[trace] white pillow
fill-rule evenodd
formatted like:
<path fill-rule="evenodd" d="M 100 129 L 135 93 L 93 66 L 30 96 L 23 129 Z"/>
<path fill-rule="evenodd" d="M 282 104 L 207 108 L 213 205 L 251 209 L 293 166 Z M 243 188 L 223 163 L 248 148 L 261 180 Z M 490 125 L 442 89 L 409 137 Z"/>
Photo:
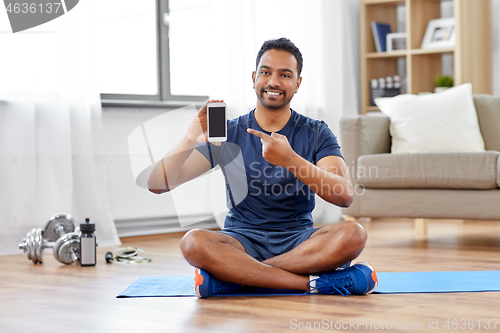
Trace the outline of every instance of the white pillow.
<path fill-rule="evenodd" d="M 392 137 L 391 153 L 418 153 L 441 152 L 478 152 L 485 151 L 485 146 L 480 130 L 472 95 L 472 85 L 468 83 L 451 88 L 443 92 L 418 96 L 409 94 L 405 94 L 390 98 L 376 98 L 375 102 L 381 111 L 390 118 L 390 133 Z"/>

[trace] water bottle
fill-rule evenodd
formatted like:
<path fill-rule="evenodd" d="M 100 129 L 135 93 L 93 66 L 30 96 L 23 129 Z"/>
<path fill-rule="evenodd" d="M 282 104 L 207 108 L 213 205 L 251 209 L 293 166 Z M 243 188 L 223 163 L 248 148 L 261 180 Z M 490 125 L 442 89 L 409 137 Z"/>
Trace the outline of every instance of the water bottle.
<path fill-rule="evenodd" d="M 80 240 L 80 266 L 96 266 L 96 238 L 94 234 L 95 228 L 95 223 L 90 222 L 89 218 L 86 218 L 85 223 L 80 224 L 80 229 L 81 233 Z"/>

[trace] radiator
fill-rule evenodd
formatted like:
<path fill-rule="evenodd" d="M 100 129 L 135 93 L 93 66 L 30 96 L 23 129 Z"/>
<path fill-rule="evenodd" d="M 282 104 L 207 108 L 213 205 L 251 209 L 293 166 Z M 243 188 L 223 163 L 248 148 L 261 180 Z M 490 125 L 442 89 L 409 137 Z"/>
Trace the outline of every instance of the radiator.
<path fill-rule="evenodd" d="M 137 186 L 132 173 L 129 157 L 127 153 L 108 153 L 105 158 L 109 188 L 109 199 L 112 215 L 116 225 L 119 237 L 126 237 L 178 232 L 189 230 L 193 228 L 218 228 L 210 203 L 201 204 L 196 202 L 195 207 L 181 207 L 178 202 L 176 207 L 171 193 L 157 195 Z M 206 195 L 202 193 L 192 193 L 192 197 L 198 197 L 198 201 Z"/>
<path fill-rule="evenodd" d="M 165 217 L 131 219 L 127 219 L 115 220 L 119 238 L 126 237 L 159 234 L 181 232 L 195 228 L 210 229 L 219 229 L 214 218 L 208 215 L 204 216 L 197 215 L 195 216 L 189 217 L 194 223 L 184 227 L 180 226 L 177 216 Z"/>

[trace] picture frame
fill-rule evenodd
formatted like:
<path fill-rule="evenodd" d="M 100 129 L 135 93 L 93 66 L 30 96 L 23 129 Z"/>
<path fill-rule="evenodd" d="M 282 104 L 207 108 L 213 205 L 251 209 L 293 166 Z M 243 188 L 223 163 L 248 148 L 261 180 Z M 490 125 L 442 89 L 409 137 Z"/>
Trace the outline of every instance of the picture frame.
<path fill-rule="evenodd" d="M 403 32 L 398 32 L 400 33 L 388 33 L 386 37 L 387 52 L 390 53 L 395 51 L 406 50 L 407 46 L 407 33 Z"/>
<path fill-rule="evenodd" d="M 427 26 L 426 31 L 421 45 L 421 49 L 454 47 L 455 45 L 456 34 L 455 31 L 455 20 L 452 16 L 451 18 L 445 18 L 430 20 Z"/>

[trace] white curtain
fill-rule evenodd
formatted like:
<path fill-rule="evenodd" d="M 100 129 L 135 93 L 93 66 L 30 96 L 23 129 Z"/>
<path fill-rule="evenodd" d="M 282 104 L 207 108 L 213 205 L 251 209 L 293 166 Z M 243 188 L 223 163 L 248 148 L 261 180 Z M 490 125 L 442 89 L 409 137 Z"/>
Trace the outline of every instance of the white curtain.
<path fill-rule="evenodd" d="M 104 168 L 100 96 L 96 89 L 93 65 L 90 18 L 91 9 L 87 1 L 80 1 L 74 9 L 53 21 L 27 31 L 14 34 L 6 32 L 10 29 L 6 15 L 0 17 L 0 44 L 3 48 L 0 57 L 0 254 L 13 254 L 20 253 L 18 245 L 32 227 L 44 227 L 49 217 L 56 212 L 67 212 L 74 216 L 77 226 L 87 217 L 96 224 L 96 234 L 100 246 L 112 246 L 120 244 L 110 210 L 107 188 L 107 179 Z"/>
<path fill-rule="evenodd" d="M 211 2 L 211 30 L 213 34 L 213 51 L 209 53 L 215 56 L 211 60 L 213 65 L 211 98 L 224 99 L 228 105 L 229 118 L 244 114 L 256 106 L 256 96 L 252 86 L 251 75 L 256 66 L 256 54 L 265 40 L 282 37 L 287 37 L 299 47 L 304 59 L 302 84 L 291 105 L 293 109 L 312 118 L 324 120 L 338 137 L 339 121 L 343 115 L 359 113 L 359 0 L 216 0 Z M 339 220 L 340 209 L 318 198 L 314 216 L 316 222 L 329 223 Z"/>

